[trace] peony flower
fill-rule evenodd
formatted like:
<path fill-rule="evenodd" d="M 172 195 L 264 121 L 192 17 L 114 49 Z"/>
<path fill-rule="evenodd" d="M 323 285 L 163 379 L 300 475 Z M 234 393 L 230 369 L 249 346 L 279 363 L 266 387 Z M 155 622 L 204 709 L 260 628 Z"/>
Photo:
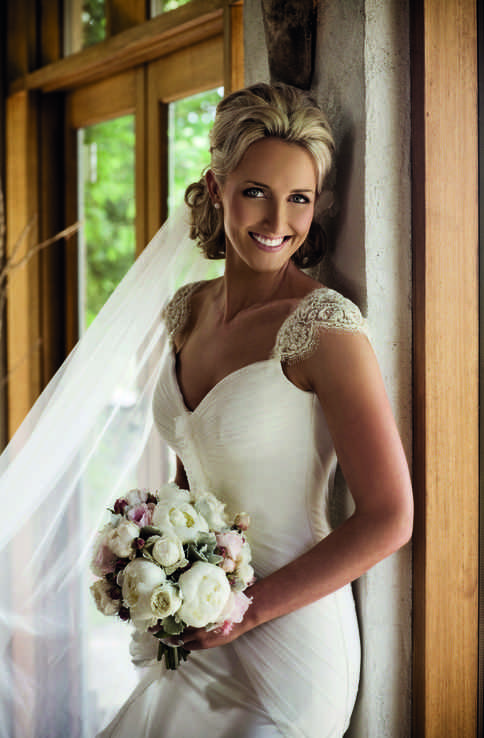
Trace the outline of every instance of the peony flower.
<path fill-rule="evenodd" d="M 142 527 L 151 525 L 155 504 L 150 502 L 151 503 L 140 503 L 129 508 L 126 515 L 127 518 L 137 524 L 140 528 Z"/>
<path fill-rule="evenodd" d="M 165 583 L 155 588 L 152 593 L 151 598 L 151 609 L 156 617 L 162 619 L 175 614 L 178 610 L 182 602 L 178 586 L 171 582 L 165 582 Z"/>
<path fill-rule="evenodd" d="M 248 597 L 242 592 L 231 592 L 225 608 L 221 614 L 220 620 L 223 620 L 223 624 L 221 628 L 223 634 L 228 634 L 232 629 L 234 624 L 241 623 L 249 606 L 252 602 L 252 598 Z"/>
<path fill-rule="evenodd" d="M 204 562 L 198 561 L 193 564 L 189 570 L 181 574 L 178 582 L 183 600 L 182 604 L 177 614 L 180 619 L 189 626 L 202 627 L 210 623 L 217 622 L 228 601 L 231 592 L 229 583 L 223 570 L 218 566 Z"/>
<path fill-rule="evenodd" d="M 110 550 L 120 558 L 125 558 L 133 555 L 133 546 L 132 546 L 134 539 L 138 537 L 139 533 L 139 528 L 135 523 L 122 519 L 116 528 L 111 528 L 106 537 L 105 541 Z"/>
<path fill-rule="evenodd" d="M 192 504 L 187 499 L 188 495 L 177 495 L 175 499 L 167 500 L 161 500 L 156 506 L 153 515 L 152 524 L 157 527 L 166 535 L 173 535 L 179 538 L 182 544 L 196 540 L 200 532 L 208 532 L 209 528 L 206 520 L 197 512 Z"/>
<path fill-rule="evenodd" d="M 103 530 L 99 532 L 96 543 L 94 547 L 91 563 L 91 569 L 97 576 L 102 577 L 109 573 L 115 572 L 115 570 L 118 557 L 107 544 L 107 535 L 113 528 L 108 524 Z"/>
<path fill-rule="evenodd" d="M 125 605 L 130 609 L 131 618 L 139 630 L 145 630 L 157 620 L 151 608 L 151 599 L 153 592 L 157 587 L 165 582 L 166 578 L 164 571 L 155 564 L 142 558 L 138 558 L 128 563 L 118 580 L 122 588 L 122 594 Z"/>
<path fill-rule="evenodd" d="M 184 567 L 188 562 L 184 554 L 183 546 L 179 538 L 171 534 L 158 537 L 152 548 L 152 555 L 156 562 L 163 566 L 168 575 L 172 574 L 176 569 Z"/>
<path fill-rule="evenodd" d="M 121 604 L 119 599 L 113 599 L 111 596 L 112 585 L 104 579 L 99 579 L 92 584 L 90 588 L 97 608 L 103 615 L 114 615 L 118 613 Z"/>
<path fill-rule="evenodd" d="M 211 530 L 216 531 L 220 531 L 228 528 L 228 522 L 224 511 L 225 507 L 225 504 L 221 502 L 211 493 L 204 493 L 196 497 L 194 504 L 195 509 L 202 515 L 207 522 Z"/>
<path fill-rule="evenodd" d="M 229 558 L 225 558 L 221 564 L 220 565 L 224 572 L 227 573 L 232 573 L 235 571 L 236 567 L 236 563 L 233 559 Z"/>
<path fill-rule="evenodd" d="M 224 556 L 235 561 L 240 557 L 244 541 L 243 540 L 242 536 L 235 531 L 228 531 L 228 532 L 216 534 L 217 546 L 224 552 Z"/>

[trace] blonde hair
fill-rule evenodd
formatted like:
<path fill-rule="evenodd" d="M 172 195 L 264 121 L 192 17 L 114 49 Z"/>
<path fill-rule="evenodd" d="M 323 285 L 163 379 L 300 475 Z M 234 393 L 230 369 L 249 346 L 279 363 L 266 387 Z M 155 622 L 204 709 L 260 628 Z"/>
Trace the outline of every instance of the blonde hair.
<path fill-rule="evenodd" d="M 299 145 L 310 153 L 316 166 L 317 176 L 317 195 L 321 193 L 326 178 L 332 166 L 334 147 L 332 135 L 326 118 L 313 99 L 308 93 L 283 83 L 269 84 L 259 83 L 230 94 L 218 103 L 214 124 L 210 134 L 211 170 L 222 187 L 226 178 L 237 167 L 250 145 L 264 138 L 271 137 Z M 222 212 L 215 209 L 210 197 L 204 176 L 199 181 L 190 185 L 185 192 L 185 201 L 191 209 L 191 236 L 210 259 L 225 258 L 225 237 Z M 292 257 L 298 266 L 308 267 L 318 263 L 325 252 L 324 234 L 318 224 L 313 222 L 306 241 Z"/>

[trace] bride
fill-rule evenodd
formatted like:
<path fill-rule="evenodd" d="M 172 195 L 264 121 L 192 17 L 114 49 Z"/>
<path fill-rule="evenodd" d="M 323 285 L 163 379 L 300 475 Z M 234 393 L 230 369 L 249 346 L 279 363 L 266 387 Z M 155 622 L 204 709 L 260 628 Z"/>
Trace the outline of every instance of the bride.
<path fill-rule="evenodd" d="M 257 580 L 248 591 L 253 600 L 243 620 L 228 634 L 191 628 L 183 634 L 184 647 L 193 653 L 176 672 L 163 673 L 155 658 L 156 638 L 135 634 L 132 646 L 134 660 L 144 665 L 139 685 L 101 736 L 159 738 L 245 738 L 342 736 L 347 729 L 358 688 L 360 653 L 358 630 L 350 582 L 409 540 L 412 523 L 412 495 L 406 461 L 364 321 L 356 305 L 313 279 L 301 269 L 316 264 L 323 255 L 321 233 L 312 218 L 331 166 L 333 143 L 325 118 L 309 95 L 288 86 L 259 84 L 229 95 L 219 105 L 211 136 L 211 164 L 204 178 L 189 187 L 185 196 L 191 212 L 191 234 L 208 258 L 225 258 L 225 273 L 218 279 L 188 283 L 178 290 L 163 312 L 171 346 L 161 364 L 153 398 L 154 424 L 177 455 L 176 482 L 183 488 L 208 488 L 226 503 L 229 514 L 245 509 L 251 514 L 250 540 Z M 332 530 L 329 511 L 337 460 L 354 499 L 354 513 L 340 526 Z"/>
<path fill-rule="evenodd" d="M 0 737 L 62 738 L 93 735 L 99 729 L 97 712 L 115 701 L 125 676 L 123 668 L 99 668 L 114 655 L 105 639 L 93 640 L 84 603 L 94 536 L 107 507 L 131 486 L 156 487 L 165 481 L 165 442 L 177 456 L 176 482 L 183 487 L 208 490 L 224 501 L 229 517 L 242 510 L 251 514 L 250 541 L 257 581 L 247 591 L 253 600 L 242 622 L 228 634 L 189 628 L 182 637 L 192 655 L 176 672 L 165 672 L 156 658 L 157 642 L 153 635 L 134 632 L 130 648 L 133 662 L 140 667 L 139 683 L 102 734 L 102 738 L 341 738 L 348 726 L 358 687 L 360 655 L 359 636 L 350 582 L 409 540 L 412 523 L 412 495 L 405 457 L 362 315 L 351 301 L 309 277 L 305 269 L 318 263 L 323 254 L 323 239 L 313 213 L 321 208 L 334 145 L 326 120 L 310 96 L 289 86 L 259 84 L 229 95 L 219 104 L 211 136 L 211 165 L 205 177 L 188 188 L 186 195 L 191 221 L 171 217 L 138 259 L 44 392 L 0 458 L 0 497 L 2 501 L 0 600 Z M 336 462 L 340 465 L 354 500 L 354 513 L 337 527 L 331 521 Z M 225 259 L 224 277 L 200 281 L 212 259 Z M 91 671 L 86 655 L 92 642 L 97 660 Z M 208 259 L 196 259 L 193 238 Z M 152 424 L 160 439 L 156 455 Z"/>

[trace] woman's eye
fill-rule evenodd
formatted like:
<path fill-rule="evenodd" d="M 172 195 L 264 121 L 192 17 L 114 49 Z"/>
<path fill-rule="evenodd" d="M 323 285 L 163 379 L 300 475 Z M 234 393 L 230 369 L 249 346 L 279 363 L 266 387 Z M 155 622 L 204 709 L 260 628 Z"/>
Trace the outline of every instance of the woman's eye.
<path fill-rule="evenodd" d="M 306 204 L 310 202 L 309 198 L 304 195 L 295 193 L 291 197 L 291 201 L 296 203 L 297 204 Z"/>
<path fill-rule="evenodd" d="M 262 189 L 255 187 L 251 187 L 244 190 L 243 194 L 248 197 L 253 198 L 259 198 L 264 196 L 264 193 Z"/>

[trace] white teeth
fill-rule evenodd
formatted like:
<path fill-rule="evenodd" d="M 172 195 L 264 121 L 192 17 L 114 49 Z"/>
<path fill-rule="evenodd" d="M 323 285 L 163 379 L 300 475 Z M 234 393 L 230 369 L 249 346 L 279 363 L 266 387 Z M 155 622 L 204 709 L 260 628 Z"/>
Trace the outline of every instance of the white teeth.
<path fill-rule="evenodd" d="M 269 238 L 257 233 L 253 233 L 253 237 L 261 243 L 269 247 L 275 247 L 281 245 L 284 240 L 284 236 L 276 238 Z"/>

